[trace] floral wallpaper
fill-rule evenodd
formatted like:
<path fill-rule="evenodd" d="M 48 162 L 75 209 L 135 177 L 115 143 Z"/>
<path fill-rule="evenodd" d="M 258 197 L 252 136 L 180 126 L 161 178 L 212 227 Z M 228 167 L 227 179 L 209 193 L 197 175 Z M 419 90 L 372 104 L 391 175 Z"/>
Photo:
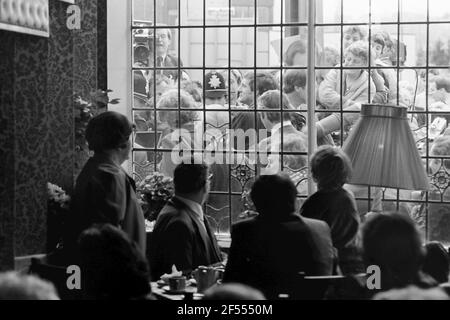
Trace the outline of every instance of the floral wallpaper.
<path fill-rule="evenodd" d="M 98 82 L 99 78 L 106 79 L 106 35 L 106 0 L 97 0 L 101 5 L 102 14 L 98 14 L 96 0 L 76 0 L 82 11 L 82 30 L 68 30 L 66 24 L 68 3 L 51 0 L 49 4 L 50 22 L 50 38 L 45 38 L 0 31 L 0 134 L 0 270 L 11 269 L 15 257 L 44 253 L 46 249 L 47 200 L 46 187 L 47 182 L 55 183 L 70 192 L 74 183 L 76 157 L 74 153 L 73 118 L 73 98 L 75 94 L 87 95 L 88 93 L 104 86 L 106 81 Z M 99 49 L 104 57 L 99 59 Z M 102 30 L 99 38 L 97 30 Z"/>

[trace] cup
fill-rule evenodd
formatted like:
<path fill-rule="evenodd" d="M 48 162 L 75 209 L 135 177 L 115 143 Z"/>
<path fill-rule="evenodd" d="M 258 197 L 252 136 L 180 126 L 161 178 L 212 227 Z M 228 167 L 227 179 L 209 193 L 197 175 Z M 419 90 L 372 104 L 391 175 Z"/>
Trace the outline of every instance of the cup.
<path fill-rule="evenodd" d="M 180 292 L 185 291 L 186 287 L 186 280 L 187 280 L 185 276 L 177 276 L 169 278 L 169 287 L 172 292 Z"/>
<path fill-rule="evenodd" d="M 197 285 L 197 290 L 199 293 L 203 293 L 217 282 L 219 276 L 219 272 L 215 268 L 207 267 L 200 266 L 197 270 L 195 270 L 193 274 L 195 279 L 196 279 Z"/>

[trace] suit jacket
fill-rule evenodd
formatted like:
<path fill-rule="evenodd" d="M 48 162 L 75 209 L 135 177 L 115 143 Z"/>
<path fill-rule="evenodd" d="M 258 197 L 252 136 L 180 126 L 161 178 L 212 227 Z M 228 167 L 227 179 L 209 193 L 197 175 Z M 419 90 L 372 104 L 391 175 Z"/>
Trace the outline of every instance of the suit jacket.
<path fill-rule="evenodd" d="M 136 189 L 134 180 L 119 166 L 106 157 L 100 155 L 96 155 L 90 158 L 79 175 L 77 180 L 75 189 L 71 203 L 71 211 L 66 230 L 64 246 L 70 250 L 76 248 L 77 239 L 82 232 L 94 224 L 102 224 L 109 223 L 123 230 L 137 245 L 143 254 L 145 254 L 146 237 L 145 228 L 145 220 L 140 206 L 137 200 L 135 191 Z"/>
<path fill-rule="evenodd" d="M 194 214 L 188 206 L 174 196 L 163 209 L 159 215 L 153 231 L 152 238 L 150 245 L 150 260 L 152 275 L 152 279 L 159 279 L 165 272 L 170 274 L 173 264 L 180 271 L 187 274 L 199 266 L 206 266 L 221 262 L 221 254 L 215 236 L 205 218 L 206 233 L 198 220 L 194 218 Z"/>
<path fill-rule="evenodd" d="M 232 241 L 223 282 L 234 282 L 246 284 L 261 290 L 269 298 L 276 298 L 278 294 L 293 284 L 299 272 L 303 272 L 307 275 L 332 275 L 334 251 L 332 244 L 329 227 L 322 221 L 303 218 L 295 214 L 281 220 L 276 221 L 263 218 L 259 216 L 239 223 L 232 227 Z"/>

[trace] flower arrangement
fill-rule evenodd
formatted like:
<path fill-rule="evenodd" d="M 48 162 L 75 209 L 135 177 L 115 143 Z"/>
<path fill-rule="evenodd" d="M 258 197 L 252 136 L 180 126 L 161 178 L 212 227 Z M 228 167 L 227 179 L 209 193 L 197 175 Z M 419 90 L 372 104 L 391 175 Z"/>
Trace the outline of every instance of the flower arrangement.
<path fill-rule="evenodd" d="M 174 190 L 173 179 L 162 174 L 158 172 L 154 172 L 148 176 L 144 179 L 138 183 L 137 188 L 138 197 L 140 201 L 144 211 L 145 218 L 150 221 L 156 221 L 157 218 L 160 212 L 167 202 L 169 200 L 174 196 Z"/>
<path fill-rule="evenodd" d="M 69 208 L 70 198 L 62 188 L 56 185 L 51 183 L 47 183 L 47 191 L 49 204 L 54 205 L 55 205 L 60 208 L 65 210 Z"/>
<path fill-rule="evenodd" d="M 63 229 L 64 222 L 67 216 L 71 199 L 62 188 L 56 185 L 51 183 L 47 183 L 47 194 L 48 214 L 47 221 L 48 225 L 47 232 L 47 248 L 49 252 L 53 251 L 55 249 L 61 244 Z"/>

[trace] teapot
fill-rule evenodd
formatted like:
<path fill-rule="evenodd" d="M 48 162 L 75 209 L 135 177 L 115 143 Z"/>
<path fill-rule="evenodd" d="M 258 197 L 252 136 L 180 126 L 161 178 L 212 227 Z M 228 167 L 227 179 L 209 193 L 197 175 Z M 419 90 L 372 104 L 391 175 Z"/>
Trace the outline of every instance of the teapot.
<path fill-rule="evenodd" d="M 208 289 L 217 283 L 218 280 L 222 278 L 223 273 L 223 269 L 219 268 L 202 266 L 200 266 L 195 270 L 194 270 L 192 274 L 195 279 L 197 283 L 197 292 L 204 293 Z"/>

